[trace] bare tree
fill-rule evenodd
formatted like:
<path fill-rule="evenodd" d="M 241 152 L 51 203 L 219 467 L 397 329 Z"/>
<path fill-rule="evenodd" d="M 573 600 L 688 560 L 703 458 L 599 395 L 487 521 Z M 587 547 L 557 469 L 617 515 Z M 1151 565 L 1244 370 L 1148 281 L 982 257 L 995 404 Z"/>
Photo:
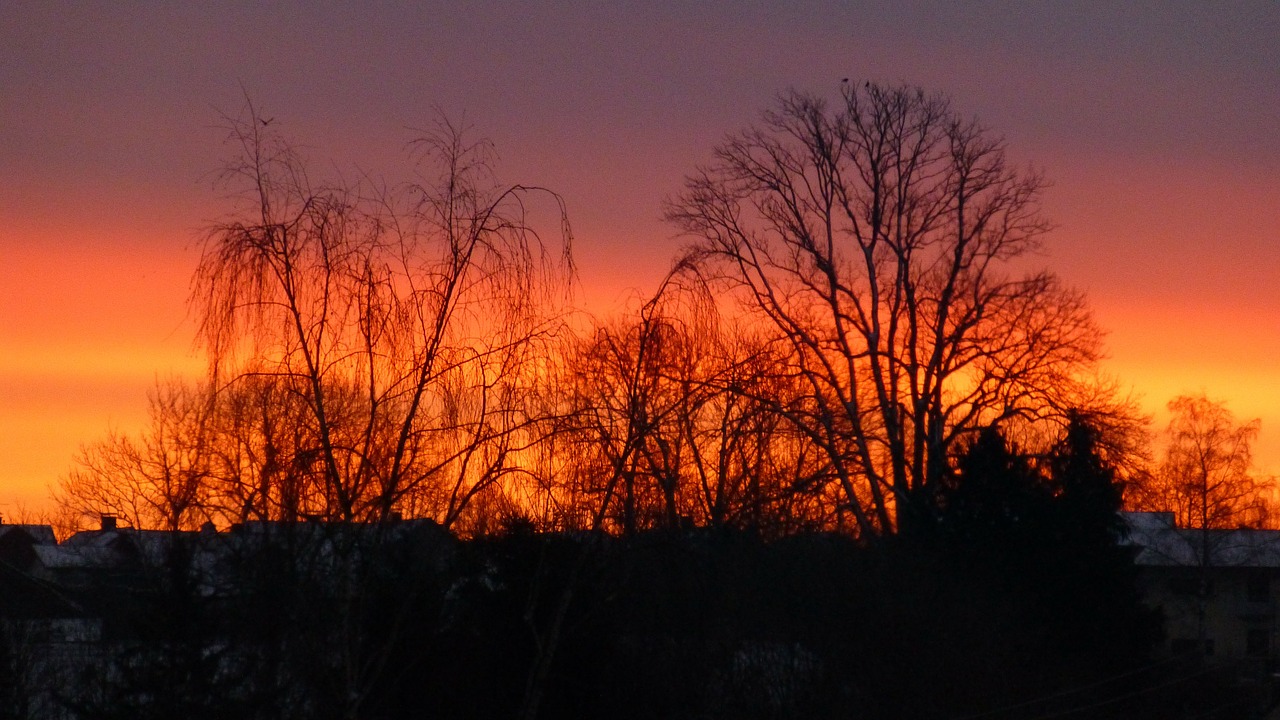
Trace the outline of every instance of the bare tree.
<path fill-rule="evenodd" d="M 682 398 L 660 372 L 680 341 L 679 330 L 661 315 L 659 303 L 647 303 L 634 323 L 617 322 L 598 325 L 588 338 L 584 338 L 571 356 L 572 411 L 565 414 L 566 439 L 574 443 L 577 461 L 569 469 L 580 502 L 585 502 L 607 527 L 629 535 L 648 527 L 673 524 L 677 514 L 678 468 L 675 427 L 672 418 Z"/>
<path fill-rule="evenodd" d="M 303 397 L 278 377 L 258 375 L 244 378 L 223 388 L 216 398 L 211 441 L 211 506 L 217 509 L 222 521 L 226 524 L 251 521 L 294 521 L 324 511 L 323 499 L 314 496 L 316 470 L 315 453 L 309 450 L 314 442 Z"/>
<path fill-rule="evenodd" d="M 309 514 L 344 520 L 382 518 L 403 507 L 449 526 L 461 517 L 471 499 L 508 470 L 518 435 L 532 425 L 520 398 L 531 379 L 522 366 L 558 321 L 552 303 L 572 271 L 565 211 L 557 195 L 533 187 L 499 185 L 491 176 L 489 144 L 468 142 L 462 130 L 444 120 L 416 144 L 423 173 L 417 181 L 389 188 L 315 182 L 300 154 L 262 123 L 252 105 L 229 125 L 241 156 L 228 167 L 223 179 L 242 202 L 238 212 L 209 231 L 191 293 L 219 391 L 254 377 L 270 377 L 276 391 L 292 395 L 303 412 L 293 420 L 306 434 L 291 446 L 292 458 L 259 457 L 268 470 L 287 463 L 306 484 L 300 491 Z M 546 240 L 526 221 L 532 203 L 541 197 L 558 219 L 559 243 Z M 267 500 L 261 493 L 243 498 L 249 504 Z"/>
<path fill-rule="evenodd" d="M 54 497 L 64 514 L 78 518 L 77 525 L 96 523 L 101 514 L 114 515 L 133 527 L 189 531 L 210 519 L 211 398 L 205 388 L 176 379 L 157 383 L 148 396 L 148 424 L 134 437 L 114 430 L 103 439 L 83 447 L 75 458 L 75 465 L 55 489 Z"/>
<path fill-rule="evenodd" d="M 680 287 L 678 274 L 665 283 L 661 292 L 637 311 L 596 325 L 565 356 L 572 407 L 563 412 L 563 442 L 574 443 L 576 460 L 566 474 L 583 480 L 572 489 L 590 505 L 615 480 L 617 499 L 607 515 L 611 528 L 629 534 L 649 528 L 694 525 L 754 527 L 789 524 L 779 516 L 794 490 L 808 479 L 805 457 L 807 443 L 783 426 L 773 405 L 794 396 L 794 382 L 783 376 L 769 342 L 758 334 L 721 323 L 713 303 L 699 296 L 696 288 Z M 629 447 L 628 461 L 619 467 L 616 460 Z M 614 479 L 613 466 L 621 473 Z"/>
<path fill-rule="evenodd" d="M 1082 297 L 1045 271 L 1018 276 L 1010 263 L 1035 250 L 1048 225 L 1038 212 L 1041 177 L 1009 167 L 1002 142 L 978 124 L 961 118 L 944 99 L 912 88 L 869 84 L 847 86 L 835 103 L 796 91 L 784 96 L 759 125 L 729 138 L 668 205 L 666 217 L 696 239 L 686 259 L 714 282 L 730 289 L 761 322 L 775 330 L 787 345 L 789 372 L 804 385 L 806 401 L 779 409 L 822 453 L 862 534 L 892 533 L 914 505 L 929 506 L 958 438 L 1002 418 L 1059 416 L 1079 399 L 1079 378 L 1100 356 L 1100 336 Z"/>
<path fill-rule="evenodd" d="M 785 534 L 802 527 L 832 527 L 831 516 L 819 490 L 827 475 L 826 465 L 805 438 L 786 422 L 778 410 L 799 398 L 799 386 L 769 338 L 754 330 L 719 321 L 698 332 L 686 332 L 680 351 L 661 372 L 678 391 L 679 401 L 669 419 L 679 443 L 664 443 L 681 451 L 673 455 L 679 464 L 669 472 L 679 475 L 676 484 L 681 490 L 680 514 L 691 523 L 704 526 L 750 528 L 771 535 Z M 715 312 L 713 307 L 695 310 L 700 316 Z"/>
<path fill-rule="evenodd" d="M 1239 422 L 1225 404 L 1201 394 L 1179 396 L 1167 403 L 1171 416 L 1166 432 L 1163 458 L 1144 481 L 1133 488 L 1130 504 L 1140 510 L 1173 512 L 1178 527 L 1200 529 L 1230 529 L 1242 526 L 1257 527 L 1268 521 L 1267 486 L 1252 468 L 1252 446 L 1261 425 L 1258 420 Z"/>

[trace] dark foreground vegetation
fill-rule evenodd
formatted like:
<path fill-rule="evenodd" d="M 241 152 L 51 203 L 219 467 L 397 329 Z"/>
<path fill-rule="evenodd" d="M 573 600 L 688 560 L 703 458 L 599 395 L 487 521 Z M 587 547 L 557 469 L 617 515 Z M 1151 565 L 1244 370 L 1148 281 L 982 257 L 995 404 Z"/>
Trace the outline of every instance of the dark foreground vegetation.
<path fill-rule="evenodd" d="M 9 589 L 51 603 L 8 606 L 3 704 L 11 717 L 128 718 L 388 718 L 434 717 L 647 718 L 1194 718 L 1235 698 L 1237 677 L 1192 657 L 1154 656 L 1161 620 L 1137 595 L 1132 550 L 1122 544 L 1114 474 L 1095 452 L 1089 427 L 1077 423 L 1051 457 L 1037 461 L 1014 452 L 996 430 L 981 434 L 959 460 L 929 524 L 869 544 L 841 533 L 805 532 L 769 540 L 747 529 L 664 529 L 625 535 L 536 532 L 529 521 L 511 517 L 499 531 L 462 541 L 432 521 L 392 519 L 381 524 L 249 523 L 223 531 L 92 531 L 59 546 L 83 563 L 47 563 L 63 571 L 18 573 Z M 16 631 L 58 614 L 89 629 L 76 654 Z M 1238 707 L 1224 717 L 1251 717 Z"/>
<path fill-rule="evenodd" d="M 1021 719 L 1096 706 L 1082 717 L 1165 718 L 1221 701 L 1195 664 L 1151 663 L 1144 653 L 1154 621 L 1125 595 L 1102 598 L 1098 578 L 1080 578 L 1078 564 L 1045 548 L 992 555 L 939 542 L 894 542 L 875 549 L 857 548 L 847 537 L 814 533 L 771 542 L 740 532 L 650 532 L 626 540 L 525 534 L 520 531 L 463 543 L 421 526 L 389 534 L 376 553 L 340 560 L 299 562 L 283 550 L 302 536 L 283 527 L 269 545 L 226 544 L 257 549 L 246 558 L 231 554 L 216 591 L 172 567 L 68 597 L 103 621 L 101 646 L 46 687 L 5 678 L 7 717 L 28 717 L 18 709 L 38 706 L 29 695 L 46 695 L 59 712 L 29 717 L 122 718 L 458 718 L 521 717 L 538 691 L 541 718 L 953 718 L 971 715 Z M 547 635 L 563 596 L 573 593 L 558 639 Z M 530 676 L 552 641 L 558 646 L 545 679 Z M 182 564 L 187 541 L 208 544 L 207 537 L 175 539 L 170 562 Z M 11 662 L 33 660 L 12 644 L 5 647 Z M 342 572 L 360 580 L 359 590 L 343 584 Z"/>

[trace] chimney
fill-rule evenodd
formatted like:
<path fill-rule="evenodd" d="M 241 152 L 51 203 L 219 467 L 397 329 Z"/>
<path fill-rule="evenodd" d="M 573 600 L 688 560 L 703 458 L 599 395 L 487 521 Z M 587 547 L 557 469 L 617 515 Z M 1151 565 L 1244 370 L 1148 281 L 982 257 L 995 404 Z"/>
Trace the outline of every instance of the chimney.
<path fill-rule="evenodd" d="M 117 528 L 117 517 L 113 515 L 103 514 L 101 517 L 101 531 L 115 531 Z"/>

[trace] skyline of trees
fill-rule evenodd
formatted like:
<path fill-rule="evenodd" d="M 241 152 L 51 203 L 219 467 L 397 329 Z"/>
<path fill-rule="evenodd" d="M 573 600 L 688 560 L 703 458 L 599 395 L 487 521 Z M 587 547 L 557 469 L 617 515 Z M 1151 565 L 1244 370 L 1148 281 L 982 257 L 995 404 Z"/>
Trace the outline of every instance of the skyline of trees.
<path fill-rule="evenodd" d="M 1161 462 L 1134 402 L 1098 373 L 1103 338 L 1083 295 L 1024 262 L 1049 227 L 1039 213 L 1040 175 L 1010 167 L 999 136 L 954 112 L 946 98 L 909 87 L 845 84 L 835 99 L 793 92 L 782 96 L 757 124 L 727 139 L 667 205 L 667 218 L 692 239 L 657 292 L 636 308 L 597 320 L 571 311 L 572 241 L 567 210 L 554 191 L 497 181 L 492 147 L 444 119 L 414 146 L 418 175 L 404 182 L 315 178 L 309 162 L 262 120 L 251 102 L 227 124 L 236 153 L 218 182 L 233 197 L 233 212 L 208 230 L 190 296 L 210 365 L 206 381 L 156 383 L 146 430 L 86 444 L 54 495 L 66 518 L 115 514 L 133 526 L 182 529 L 255 520 L 430 518 L 465 535 L 521 523 L 548 530 L 600 529 L 620 533 L 695 525 L 758 530 L 768 536 L 831 528 L 869 539 L 931 522 L 960 447 L 996 425 L 1034 459 L 1058 443 L 1074 417 L 1087 419 L 1127 488 L 1129 506 L 1191 512 L 1196 442 L 1233 443 L 1220 468 L 1202 469 L 1202 516 L 1218 515 L 1209 499 L 1230 484 L 1238 506 L 1265 488 L 1247 469 L 1256 424 L 1235 429 L 1222 404 L 1178 398 Z M 1255 502 L 1249 524 L 1266 521 Z"/>

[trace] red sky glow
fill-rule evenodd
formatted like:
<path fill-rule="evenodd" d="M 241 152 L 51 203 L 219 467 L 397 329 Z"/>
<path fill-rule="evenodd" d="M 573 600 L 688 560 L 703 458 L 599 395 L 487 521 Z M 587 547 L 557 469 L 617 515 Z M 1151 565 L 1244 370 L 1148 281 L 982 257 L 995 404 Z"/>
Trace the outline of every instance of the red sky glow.
<path fill-rule="evenodd" d="M 405 144 L 441 110 L 496 143 L 500 179 L 554 188 L 568 203 L 583 293 L 598 310 L 655 287 L 681 242 L 660 219 L 662 202 L 726 134 L 751 123 L 780 90 L 836 91 L 842 78 L 911 83 L 950 95 L 956 107 L 1006 137 L 1012 159 L 1042 169 L 1050 183 L 1043 210 L 1055 224 L 1040 261 L 1086 292 L 1109 335 L 1107 370 L 1136 391 L 1160 428 L 1164 403 L 1178 393 L 1204 391 L 1242 417 L 1263 419 L 1256 459 L 1263 470 L 1280 474 L 1280 39 L 1280 5 L 1268 2 L 1055 3 L 715 2 L 691 3 L 468 3 L 404 5 L 329 3 L 6 3 L 0 10 L 0 452 L 0 515 L 40 510 L 80 444 L 138 424 L 145 415 L 146 391 L 159 376 L 200 373 L 185 301 L 201 229 L 232 208 L 213 183 L 220 163 L 231 155 L 219 113 L 238 114 L 246 94 L 323 169 L 400 179 L 407 170 Z"/>

